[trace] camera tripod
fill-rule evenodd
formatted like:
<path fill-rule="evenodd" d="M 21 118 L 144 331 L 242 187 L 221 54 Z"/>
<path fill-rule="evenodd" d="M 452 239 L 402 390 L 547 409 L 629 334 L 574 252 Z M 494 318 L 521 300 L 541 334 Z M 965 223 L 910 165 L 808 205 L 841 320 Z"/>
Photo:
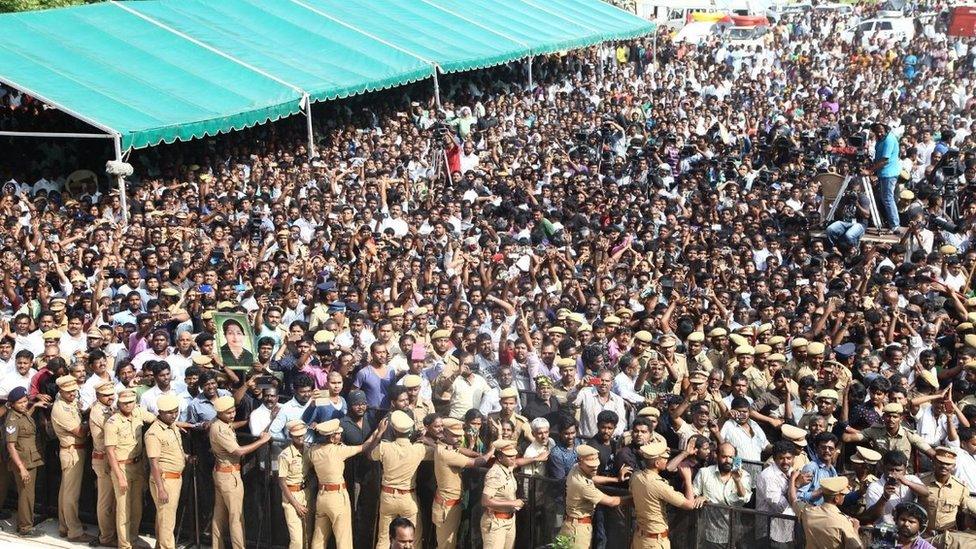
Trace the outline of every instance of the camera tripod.
<path fill-rule="evenodd" d="M 882 222 L 870 176 L 862 175 L 848 175 L 843 181 L 840 186 L 825 219 L 825 224 L 830 224 L 834 219 L 837 210 L 847 191 L 848 186 L 856 177 L 860 178 L 863 191 L 867 196 L 872 223 L 878 230 L 883 228 Z M 816 176 L 824 187 L 842 176 L 830 173 L 827 173 Z M 826 196 L 826 192 L 822 193 Z"/>

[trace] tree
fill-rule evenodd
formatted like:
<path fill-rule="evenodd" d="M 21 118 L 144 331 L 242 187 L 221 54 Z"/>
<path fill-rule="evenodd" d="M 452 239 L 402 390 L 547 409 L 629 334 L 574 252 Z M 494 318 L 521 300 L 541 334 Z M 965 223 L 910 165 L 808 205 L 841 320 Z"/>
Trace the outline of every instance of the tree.
<path fill-rule="evenodd" d="M 93 3 L 102 0 L 0 0 L 0 13 L 16 12 L 56 8 L 89 3 Z"/>

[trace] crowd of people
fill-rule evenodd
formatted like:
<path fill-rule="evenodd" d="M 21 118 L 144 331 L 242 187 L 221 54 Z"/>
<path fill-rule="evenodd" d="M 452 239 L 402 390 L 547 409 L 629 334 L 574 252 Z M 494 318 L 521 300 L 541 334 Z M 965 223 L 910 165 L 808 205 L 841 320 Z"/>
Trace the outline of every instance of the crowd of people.
<path fill-rule="evenodd" d="M 671 42 L 667 34 L 537 59 L 530 85 L 516 64 L 443 79 L 441 104 L 421 84 L 327 105 L 317 124 L 317 151 L 306 151 L 304 126 L 287 121 L 204 140 L 132 153 L 135 174 L 127 183 L 129 212 L 104 176 L 98 186 L 67 178 L 80 152 L 60 144 L 0 166 L 3 264 L 0 298 L 0 396 L 6 400 L 0 499 L 17 489 L 17 534 L 35 536 L 34 491 L 40 469 L 59 471 L 58 525 L 65 539 L 126 549 L 137 545 L 144 500 L 154 503 L 159 549 L 175 548 L 174 528 L 190 482 L 213 486 L 194 495 L 215 546 L 243 547 L 248 469 L 272 468 L 290 548 L 355 547 L 529 547 L 528 529 L 540 545 L 560 539 L 577 548 L 604 548 L 623 532 L 639 549 L 675 546 L 860 547 L 864 536 L 913 548 L 966 546 L 976 490 L 976 246 L 976 131 L 973 43 L 926 29 L 911 40 L 887 42 L 869 35 L 843 42 L 840 14 L 813 12 L 782 18 L 758 48 L 730 46 L 718 36 L 696 46 Z M 6 128 L 52 112 L 31 98 L 5 88 L 0 96 Z M 89 466 L 97 478 L 97 535 L 88 534 L 78 515 L 82 479 Z M 219 348 L 217 319 L 238 313 L 248 321 L 221 327 L 255 335 L 247 350 Z M 830 178 L 847 181 L 834 200 L 825 196 Z"/>

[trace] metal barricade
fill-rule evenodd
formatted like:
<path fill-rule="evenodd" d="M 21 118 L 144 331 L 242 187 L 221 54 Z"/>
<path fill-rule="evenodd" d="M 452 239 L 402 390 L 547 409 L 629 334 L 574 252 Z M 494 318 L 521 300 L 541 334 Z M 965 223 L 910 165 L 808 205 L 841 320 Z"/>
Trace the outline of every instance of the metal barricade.
<path fill-rule="evenodd" d="M 696 548 L 719 548 L 780 549 L 802 545 L 802 529 L 796 527 L 796 517 L 765 513 L 747 508 L 708 504 L 697 512 L 672 510 L 669 519 L 673 546 Z M 277 457 L 286 443 L 273 442 L 244 458 L 241 473 L 244 484 L 244 533 L 247 547 L 257 549 L 287 548 L 288 540 L 277 473 Z M 214 496 L 213 459 L 204 433 L 191 433 L 186 439 L 185 449 L 193 458 L 186 468 L 177 516 L 176 536 L 179 543 L 187 545 L 209 545 Z M 538 548 L 547 547 L 555 540 L 563 521 L 565 481 L 516 473 L 519 497 L 526 502 L 517 517 L 516 547 Z M 375 546 L 380 466 L 360 455 L 347 462 L 346 469 L 354 515 L 355 547 Z M 481 494 L 486 468 L 464 470 L 462 477 L 465 490 L 462 502 L 464 511 L 459 533 L 459 549 L 481 548 Z M 602 547 L 629 547 L 634 529 L 633 506 L 623 506 L 615 509 L 599 507 L 594 517 L 594 535 L 603 537 Z M 37 486 L 37 511 L 43 515 L 57 517 L 57 497 L 60 475 L 57 446 L 49 441 L 44 448 L 45 462 Z M 88 453 L 86 463 L 80 507 L 82 521 L 96 525 L 96 481 Z M 155 511 L 147 488 L 141 530 L 149 535 L 154 532 Z M 433 528 L 429 514 L 423 517 L 425 538 L 433 539 Z M 600 487 L 609 495 L 629 495 L 629 490 L 617 487 Z M 239 434 L 239 441 L 243 446 L 255 440 L 251 435 Z"/>

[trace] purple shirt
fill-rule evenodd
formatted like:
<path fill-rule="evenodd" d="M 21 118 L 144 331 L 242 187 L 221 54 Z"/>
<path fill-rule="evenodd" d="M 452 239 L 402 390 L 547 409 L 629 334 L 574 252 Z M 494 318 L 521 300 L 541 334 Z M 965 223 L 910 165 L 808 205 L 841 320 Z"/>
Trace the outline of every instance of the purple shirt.
<path fill-rule="evenodd" d="M 320 367 L 317 360 L 311 362 L 299 371 L 310 376 L 314 380 L 316 389 L 323 389 L 327 388 L 328 377 L 330 372 L 325 369 Z"/>
<path fill-rule="evenodd" d="M 372 366 L 367 365 L 356 373 L 354 381 L 354 385 L 365 393 L 368 406 L 372 408 L 389 408 L 388 392 L 395 376 L 394 370 L 388 368 L 387 374 L 385 378 L 380 378 Z"/>

